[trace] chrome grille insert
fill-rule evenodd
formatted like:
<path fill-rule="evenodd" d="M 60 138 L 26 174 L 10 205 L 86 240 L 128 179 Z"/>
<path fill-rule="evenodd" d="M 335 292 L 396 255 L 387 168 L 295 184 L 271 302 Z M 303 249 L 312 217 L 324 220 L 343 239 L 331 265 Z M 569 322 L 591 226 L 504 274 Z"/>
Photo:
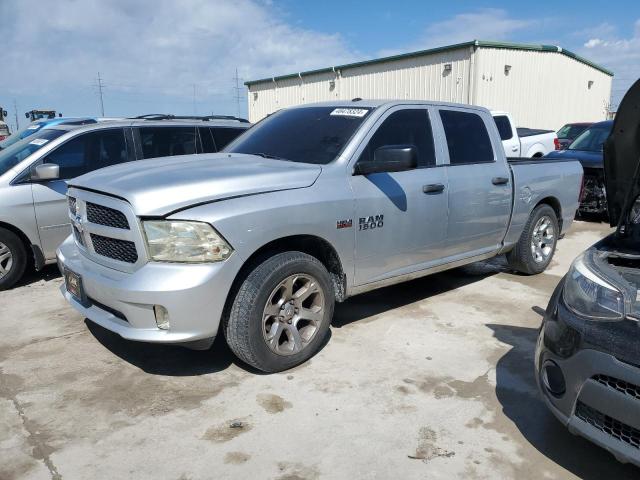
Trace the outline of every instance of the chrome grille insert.
<path fill-rule="evenodd" d="M 137 250 L 134 242 L 130 241 L 106 237 L 92 233 L 91 232 L 90 236 L 93 247 L 97 254 L 123 262 L 133 264 L 138 260 Z"/>
<path fill-rule="evenodd" d="M 89 202 L 86 205 L 87 220 L 94 224 L 129 230 L 130 227 L 126 217 L 123 213 L 115 209 Z"/>

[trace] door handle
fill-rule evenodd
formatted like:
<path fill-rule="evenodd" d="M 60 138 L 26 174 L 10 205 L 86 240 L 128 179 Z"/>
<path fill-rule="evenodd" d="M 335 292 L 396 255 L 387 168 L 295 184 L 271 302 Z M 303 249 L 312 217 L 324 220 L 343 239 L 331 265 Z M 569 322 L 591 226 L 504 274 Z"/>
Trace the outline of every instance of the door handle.
<path fill-rule="evenodd" d="M 518 148 L 517 146 L 513 146 L 512 149 L 513 152 L 515 152 L 519 149 Z"/>
<path fill-rule="evenodd" d="M 503 185 L 508 183 L 509 182 L 509 178 L 505 177 L 493 177 L 492 180 L 492 184 L 497 185 Z"/>
<path fill-rule="evenodd" d="M 423 193 L 428 194 L 434 194 L 441 193 L 445 190 L 443 189 L 445 188 L 443 184 L 429 184 L 423 186 Z"/>

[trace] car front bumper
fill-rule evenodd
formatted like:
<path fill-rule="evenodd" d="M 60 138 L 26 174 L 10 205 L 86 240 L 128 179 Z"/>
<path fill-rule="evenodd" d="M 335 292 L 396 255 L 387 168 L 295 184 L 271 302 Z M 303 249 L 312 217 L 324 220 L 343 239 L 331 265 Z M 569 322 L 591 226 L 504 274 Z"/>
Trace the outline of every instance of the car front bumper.
<path fill-rule="evenodd" d="M 238 255 L 232 255 L 225 262 L 193 265 L 149 262 L 133 273 L 126 273 L 102 266 L 85 257 L 77 248 L 71 236 L 57 250 L 58 266 L 62 273 L 67 269 L 80 276 L 84 293 L 84 299 L 77 299 L 68 292 L 65 285 L 61 285 L 61 292 L 73 307 L 91 321 L 129 340 L 160 343 L 185 344 L 194 348 L 206 348 L 215 338 L 229 290 L 240 267 Z M 168 311 L 170 326 L 167 330 L 158 328 L 154 311 L 156 305 L 164 307 Z"/>
<path fill-rule="evenodd" d="M 640 368 L 621 361 L 607 352 L 591 348 L 580 333 L 573 335 L 563 330 L 568 325 L 575 324 L 578 317 L 565 307 L 561 298 L 561 285 L 553 296 L 547 309 L 538 340 L 535 357 L 536 363 L 536 376 L 539 388 L 547 405 L 556 417 L 573 433 L 584 437 L 609 451 L 621 462 L 634 464 L 640 467 Z M 544 369 L 550 366 L 557 373 L 556 365 L 559 369 L 565 386 L 564 393 L 558 394 L 557 382 L 553 385 L 556 390 L 555 394 L 548 388 L 549 382 L 544 380 Z M 579 345 L 577 349 L 569 346 L 572 341 Z"/>

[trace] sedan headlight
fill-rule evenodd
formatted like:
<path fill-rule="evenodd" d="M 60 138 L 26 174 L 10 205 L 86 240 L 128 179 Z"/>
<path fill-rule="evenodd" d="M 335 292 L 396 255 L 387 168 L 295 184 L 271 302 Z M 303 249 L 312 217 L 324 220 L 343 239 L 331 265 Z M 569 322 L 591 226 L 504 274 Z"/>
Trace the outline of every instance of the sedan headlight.
<path fill-rule="evenodd" d="M 577 314 L 593 320 L 612 321 L 624 319 L 625 313 L 625 299 L 621 290 L 598 275 L 592 252 L 586 252 L 577 258 L 572 265 L 567 275 L 563 292 L 564 303 Z"/>
<path fill-rule="evenodd" d="M 198 263 L 223 261 L 229 257 L 233 251 L 221 235 L 217 233 L 213 227 L 206 223 L 187 221 L 152 220 L 143 222 L 149 254 L 152 260 L 164 262 L 177 262 Z"/>

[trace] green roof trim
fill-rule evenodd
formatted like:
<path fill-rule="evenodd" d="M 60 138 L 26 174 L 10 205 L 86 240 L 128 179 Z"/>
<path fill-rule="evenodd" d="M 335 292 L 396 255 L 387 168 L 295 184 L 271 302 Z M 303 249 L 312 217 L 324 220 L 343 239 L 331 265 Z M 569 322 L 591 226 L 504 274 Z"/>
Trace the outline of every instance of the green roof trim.
<path fill-rule="evenodd" d="M 530 51 L 554 52 L 562 54 L 579 62 L 594 68 L 610 76 L 614 76 L 613 72 L 570 51 L 554 45 L 530 44 L 474 40 L 474 41 L 465 42 L 446 46 L 423 50 L 357 62 L 290 74 L 254 80 L 244 82 L 247 87 L 255 84 L 302 77 L 322 73 L 328 73 L 340 70 L 376 64 L 386 62 L 413 58 L 431 54 L 471 47 L 476 47 Z"/>

